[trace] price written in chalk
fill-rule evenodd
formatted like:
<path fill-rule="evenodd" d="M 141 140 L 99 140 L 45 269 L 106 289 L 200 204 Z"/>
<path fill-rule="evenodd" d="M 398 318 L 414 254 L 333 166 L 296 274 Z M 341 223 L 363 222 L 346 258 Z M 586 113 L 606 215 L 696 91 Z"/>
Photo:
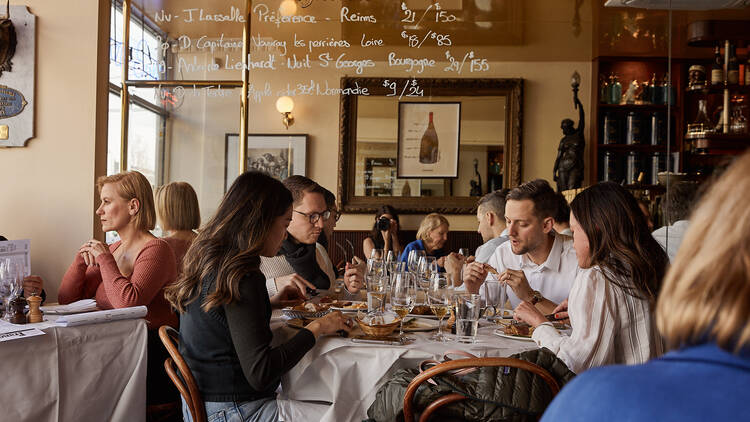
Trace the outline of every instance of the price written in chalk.
<path fill-rule="evenodd" d="M 405 2 L 402 2 L 401 7 L 404 16 L 400 22 L 412 24 L 418 26 L 431 11 L 434 11 L 434 23 L 447 23 L 454 22 L 457 20 L 456 16 L 442 9 L 439 3 L 435 3 L 428 6 L 417 21 L 416 19 L 417 13 L 408 8 Z"/>
<path fill-rule="evenodd" d="M 464 56 L 459 60 L 454 57 L 449 51 L 445 51 L 445 56 L 449 63 L 444 69 L 445 72 L 455 72 L 458 74 L 462 73 L 466 64 L 469 63 L 469 72 L 473 73 L 476 72 L 484 72 L 489 70 L 489 63 L 487 59 L 475 57 L 474 51 L 470 51 L 464 54 Z"/>
<path fill-rule="evenodd" d="M 400 101 L 400 99 L 405 96 L 408 97 L 420 97 L 424 96 L 423 89 L 419 85 L 416 79 L 407 80 L 404 84 L 403 87 L 399 88 L 397 81 L 392 81 L 387 79 L 383 81 L 383 86 L 390 89 L 392 93 L 390 93 L 385 96 L 394 96 L 398 95 Z"/>
<path fill-rule="evenodd" d="M 437 33 L 429 29 L 426 34 L 421 37 L 415 34 L 412 34 L 404 30 L 401 33 L 401 37 L 408 41 L 408 46 L 412 48 L 420 48 L 425 41 L 430 40 L 434 40 L 437 46 L 451 46 L 452 42 L 450 38 L 450 34 L 443 34 Z"/>

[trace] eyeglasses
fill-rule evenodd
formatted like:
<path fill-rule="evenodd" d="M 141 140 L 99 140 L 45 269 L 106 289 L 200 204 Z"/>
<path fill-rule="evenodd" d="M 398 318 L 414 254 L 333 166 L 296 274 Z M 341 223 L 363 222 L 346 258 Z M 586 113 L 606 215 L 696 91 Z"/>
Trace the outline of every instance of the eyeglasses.
<path fill-rule="evenodd" d="M 321 216 L 324 221 L 327 220 L 331 215 L 331 214 L 330 210 L 327 210 L 322 213 L 310 213 L 310 214 L 302 212 L 296 210 L 292 210 L 295 212 L 303 215 L 307 217 L 308 217 L 309 220 L 311 224 L 316 224 L 321 218 Z"/>
<path fill-rule="evenodd" d="M 342 215 L 343 214 L 338 211 L 334 211 L 334 218 L 336 222 L 338 222 L 340 218 Z"/>

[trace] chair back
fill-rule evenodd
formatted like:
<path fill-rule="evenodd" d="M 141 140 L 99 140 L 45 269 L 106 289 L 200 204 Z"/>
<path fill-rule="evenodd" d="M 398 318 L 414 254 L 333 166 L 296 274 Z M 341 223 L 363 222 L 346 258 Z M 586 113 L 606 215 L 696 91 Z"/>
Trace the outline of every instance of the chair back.
<path fill-rule="evenodd" d="M 206 422 L 206 417 L 205 406 L 200 392 L 190 369 L 178 349 L 179 339 L 179 332 L 172 327 L 164 325 L 159 328 L 159 336 L 170 356 L 164 363 L 165 370 L 172 381 L 177 388 L 187 404 L 194 422 Z"/>
<path fill-rule="evenodd" d="M 405 422 L 414 422 L 413 398 L 420 384 L 434 376 L 445 372 L 472 367 L 505 366 L 530 371 L 543 379 L 551 391 L 553 397 L 559 392 L 560 388 L 554 377 L 545 369 L 533 363 L 521 359 L 511 358 L 490 357 L 486 358 L 472 358 L 447 361 L 433 367 L 417 375 L 408 385 L 404 398 L 403 412 Z M 418 421 L 426 422 L 433 413 L 441 407 L 467 398 L 457 393 L 450 393 L 435 400 L 426 407 Z"/>

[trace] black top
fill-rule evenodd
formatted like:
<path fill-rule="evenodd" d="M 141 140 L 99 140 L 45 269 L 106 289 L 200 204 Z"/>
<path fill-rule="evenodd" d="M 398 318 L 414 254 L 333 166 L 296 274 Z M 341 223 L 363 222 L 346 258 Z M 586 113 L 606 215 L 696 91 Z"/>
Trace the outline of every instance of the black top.
<path fill-rule="evenodd" d="M 239 286 L 240 299 L 232 303 L 205 312 L 199 308 L 208 293 L 215 289 L 213 276 L 204 284 L 199 297 L 188 305 L 186 312 L 180 316 L 180 351 L 191 370 L 205 401 L 223 402 L 230 401 L 250 401 L 274 396 L 282 375 L 291 369 L 315 344 L 315 337 L 308 329 L 302 329 L 290 340 L 276 347 L 271 347 L 272 333 L 269 324 L 272 310 L 265 284 L 265 279 L 260 271 L 254 271 L 244 276 Z"/>

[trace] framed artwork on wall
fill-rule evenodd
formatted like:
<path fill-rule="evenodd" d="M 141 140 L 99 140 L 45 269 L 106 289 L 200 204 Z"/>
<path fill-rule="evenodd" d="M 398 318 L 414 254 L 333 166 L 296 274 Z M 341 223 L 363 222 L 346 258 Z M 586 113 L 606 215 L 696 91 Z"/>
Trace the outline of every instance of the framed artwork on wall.
<path fill-rule="evenodd" d="M 306 156 L 307 134 L 301 134 L 248 134 L 246 158 L 246 170 L 255 170 L 267 173 L 278 180 L 282 180 L 291 175 L 306 175 Z M 225 178 L 224 191 L 226 191 L 234 180 L 239 174 L 239 134 L 225 134 Z"/>
<path fill-rule="evenodd" d="M 397 173 L 398 178 L 458 178 L 459 146 L 461 119 L 461 102 L 399 102 L 398 122 Z"/>

